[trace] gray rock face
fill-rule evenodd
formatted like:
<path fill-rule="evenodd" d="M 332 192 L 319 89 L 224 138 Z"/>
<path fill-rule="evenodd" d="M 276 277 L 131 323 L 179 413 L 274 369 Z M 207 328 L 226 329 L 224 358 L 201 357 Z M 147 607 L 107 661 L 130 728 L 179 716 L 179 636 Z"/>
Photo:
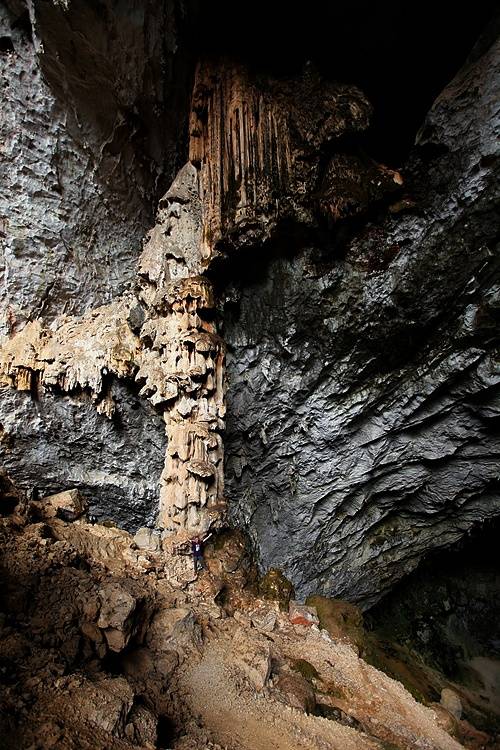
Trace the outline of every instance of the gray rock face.
<path fill-rule="evenodd" d="M 177 136 L 182 117 L 180 100 L 173 87 L 174 68 L 181 83 L 186 72 L 181 60 L 175 64 L 174 2 L 161 4 L 161 9 L 131 2 L 118 5 L 110 2 L 94 7 L 81 0 L 68 3 L 10 2 L 0 9 L 0 33 L 6 49 L 0 56 L 1 103 L 0 246 L 1 289 L 0 294 L 0 334 L 19 330 L 26 321 L 39 317 L 50 319 L 62 312 L 77 314 L 113 299 L 133 278 L 145 231 L 150 227 L 162 185 L 170 182 L 173 172 Z M 164 76 L 154 75 L 154 69 L 163 67 Z"/>
<path fill-rule="evenodd" d="M 78 488 L 89 502 L 91 512 L 102 519 L 111 519 L 121 527 L 133 530 L 147 522 L 152 525 L 158 509 L 158 485 L 163 465 L 166 446 L 164 421 L 146 401 L 132 394 L 127 386 L 117 381 L 112 385 L 112 393 L 116 403 L 116 410 L 113 421 L 98 413 L 90 397 L 84 394 L 77 397 L 63 396 L 44 392 L 38 401 L 29 394 L 6 388 L 0 390 L 1 405 L 0 458 L 2 464 L 24 490 L 38 487 L 41 497 L 72 487 Z"/>
<path fill-rule="evenodd" d="M 417 205 L 413 210 L 367 226 L 349 243 L 344 254 L 304 247 L 292 257 L 278 256 L 228 293 L 224 334 L 228 344 L 228 395 L 227 488 L 235 521 L 250 532 L 262 568 L 280 567 L 293 582 L 300 597 L 316 591 L 371 605 L 429 551 L 457 541 L 472 524 L 500 513 L 498 462 L 499 455 L 500 379 L 497 348 L 500 293 L 498 250 L 498 110 L 500 53 L 498 42 L 472 60 L 436 101 L 418 137 L 416 152 L 407 170 L 407 183 Z"/>

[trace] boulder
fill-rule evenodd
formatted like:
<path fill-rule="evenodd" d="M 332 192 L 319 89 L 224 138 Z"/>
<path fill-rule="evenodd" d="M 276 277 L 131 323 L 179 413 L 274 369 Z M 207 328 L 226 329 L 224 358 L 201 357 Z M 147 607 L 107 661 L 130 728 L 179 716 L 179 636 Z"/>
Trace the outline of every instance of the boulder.
<path fill-rule="evenodd" d="M 440 704 L 448 711 L 458 720 L 460 720 L 462 713 L 462 704 L 459 695 L 453 690 L 448 688 L 444 688 L 441 692 Z"/>
<path fill-rule="evenodd" d="M 72 489 L 44 497 L 36 503 L 36 510 L 43 519 L 57 518 L 67 521 L 72 521 L 77 519 L 84 515 L 88 509 L 88 505 L 85 499 L 80 493 L 78 489 Z"/>
<path fill-rule="evenodd" d="M 95 650 L 99 658 L 104 658 L 106 651 L 106 643 L 105 638 L 102 632 L 94 623 L 90 622 L 84 621 L 80 627 L 82 633 L 88 640 L 92 642 Z"/>
<path fill-rule="evenodd" d="M 164 652 L 158 659 L 158 655 L 148 647 L 142 646 L 124 654 L 121 662 L 124 673 L 129 681 L 143 691 L 148 682 L 154 682 L 159 683 L 168 679 L 171 674 L 178 665 L 179 661 L 176 652 Z M 157 675 L 158 671 L 161 675 L 161 678 Z"/>
<path fill-rule="evenodd" d="M 174 651 L 166 652 L 159 654 L 144 646 L 125 651 L 120 661 L 123 672 L 135 693 L 141 696 L 156 713 L 161 714 L 164 709 L 164 697 L 171 683 L 171 677 L 179 662 L 178 654 Z"/>
<path fill-rule="evenodd" d="M 158 551 L 160 544 L 160 537 L 156 530 L 145 527 L 141 527 L 136 533 L 133 538 L 133 540 L 138 549 L 152 551 Z"/>
<path fill-rule="evenodd" d="M 315 692 L 309 682 L 299 674 L 292 674 L 284 671 L 279 677 L 275 684 L 275 688 L 280 692 L 281 696 L 286 703 L 292 707 L 307 713 L 313 713 L 316 706 Z"/>
<path fill-rule="evenodd" d="M 152 712 L 142 705 L 133 707 L 128 718 L 128 723 L 125 729 L 125 736 L 136 745 L 156 747 L 157 741 L 158 719 Z"/>
<path fill-rule="evenodd" d="M 107 678 L 94 682 L 86 681 L 82 684 L 74 687 L 70 687 L 67 694 L 68 701 L 71 707 L 71 711 L 82 717 L 86 721 L 118 737 L 123 737 L 128 715 L 132 707 L 134 698 L 133 691 L 124 677 L 115 677 Z"/>
<path fill-rule="evenodd" d="M 103 631 L 110 650 L 117 652 L 121 651 L 129 641 L 134 628 L 133 615 L 137 603 L 135 598 L 119 584 L 111 583 L 102 588 L 99 592 L 99 596 L 101 603 L 101 608 L 97 624 Z"/>
<path fill-rule="evenodd" d="M 319 626 L 319 619 L 315 608 L 310 606 L 303 605 L 293 600 L 289 604 L 289 620 L 294 625 L 301 625 L 309 627 L 313 625 Z"/>
<path fill-rule="evenodd" d="M 201 628 L 192 611 L 186 608 L 166 608 L 158 611 L 154 616 L 146 635 L 146 643 L 152 650 L 160 653 L 175 650 L 180 653 L 187 648 L 201 645 Z"/>
<path fill-rule="evenodd" d="M 336 640 L 347 642 L 355 648 L 358 652 L 363 648 L 364 638 L 363 618 L 360 609 L 351 603 L 341 600 L 333 599 L 322 596 L 311 596 L 306 599 L 306 604 L 312 607 L 316 610 L 319 620 L 320 627 L 327 630 L 330 635 Z"/>
<path fill-rule="evenodd" d="M 269 643 L 263 638 L 260 642 L 253 638 L 250 640 L 244 630 L 240 628 L 235 635 L 233 639 L 233 656 L 235 665 L 240 669 L 251 684 L 257 691 L 261 691 L 268 681 L 271 671 L 271 655 Z"/>
<path fill-rule="evenodd" d="M 277 601 L 282 610 L 286 610 L 289 604 L 290 600 L 294 595 L 294 589 L 292 584 L 283 574 L 278 568 L 270 568 L 259 583 L 259 595 L 263 598 L 269 600 Z"/>

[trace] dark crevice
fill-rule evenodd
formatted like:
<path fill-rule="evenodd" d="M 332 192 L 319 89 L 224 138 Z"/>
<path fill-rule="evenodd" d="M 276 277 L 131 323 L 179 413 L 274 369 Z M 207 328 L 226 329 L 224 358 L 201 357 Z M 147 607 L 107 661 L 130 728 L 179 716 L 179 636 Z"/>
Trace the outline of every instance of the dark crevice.
<path fill-rule="evenodd" d="M 7 36 L 0 36 L 0 55 L 10 54 L 14 52 L 14 45 L 11 37 Z"/>

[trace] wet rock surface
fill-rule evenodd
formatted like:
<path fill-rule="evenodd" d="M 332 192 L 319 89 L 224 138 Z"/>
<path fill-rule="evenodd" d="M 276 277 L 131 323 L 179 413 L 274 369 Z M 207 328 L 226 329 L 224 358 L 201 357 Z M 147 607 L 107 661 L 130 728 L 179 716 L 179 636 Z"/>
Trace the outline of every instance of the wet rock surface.
<path fill-rule="evenodd" d="M 256 260 L 251 276 L 243 267 L 233 267 L 235 280 L 224 309 L 224 335 L 228 344 L 228 400 L 227 483 L 235 521 L 250 532 L 262 569 L 280 567 L 301 596 L 317 591 L 370 605 L 433 549 L 452 544 L 476 522 L 499 514 L 497 465 L 500 446 L 498 439 L 498 217 L 497 213 L 499 154 L 496 142 L 499 48 L 491 37 L 480 45 L 464 68 L 437 99 L 418 136 L 412 158 L 403 172 L 410 201 L 396 206 L 388 218 L 371 220 L 351 235 L 343 229 L 332 235 L 329 244 L 304 248 L 292 232 Z"/>

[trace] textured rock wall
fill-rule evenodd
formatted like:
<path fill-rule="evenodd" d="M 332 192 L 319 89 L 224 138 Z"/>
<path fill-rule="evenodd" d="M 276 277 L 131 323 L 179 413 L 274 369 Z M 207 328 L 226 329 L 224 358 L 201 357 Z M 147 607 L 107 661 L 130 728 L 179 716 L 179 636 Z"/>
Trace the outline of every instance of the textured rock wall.
<path fill-rule="evenodd" d="M 38 321 L 29 322 L 19 333 L 1 339 L 0 358 L 0 382 L 24 394 L 26 400 L 43 401 L 47 395 L 82 395 L 93 402 L 97 413 L 112 419 L 120 416 L 114 396 L 116 381 L 141 384 L 139 396 L 147 398 L 163 414 L 168 445 L 162 475 L 148 478 L 158 486 L 159 506 L 158 526 L 172 530 L 206 530 L 210 524 L 210 515 L 223 501 L 223 455 L 220 431 L 224 429 L 225 403 L 224 347 L 217 334 L 213 318 L 214 298 L 212 284 L 207 278 L 194 275 L 201 261 L 199 241 L 201 234 L 196 221 L 199 211 L 196 168 L 188 163 L 180 172 L 164 199 L 170 208 L 160 210 L 158 223 L 150 233 L 138 266 L 140 283 L 137 297 L 130 293 L 80 316 L 59 316 L 49 327 Z M 16 431 L 11 426 L 4 449 L 22 463 Z M 107 472 L 98 472 L 93 474 L 96 485 L 93 492 L 107 507 L 109 500 L 103 488 Z M 131 515 L 134 515 L 137 489 L 128 485 L 126 470 L 122 488 L 131 495 Z M 19 481 L 25 482 L 34 471 L 17 470 L 11 456 L 11 464 Z M 143 516 L 150 510 L 150 497 L 144 496 Z M 122 467 L 118 460 L 114 476 L 119 476 Z M 125 519 L 125 526 L 133 525 L 135 518 Z M 46 485 L 48 477 L 41 472 L 40 479 Z M 46 461 L 38 461 L 38 469 L 45 468 Z M 136 473 L 141 477 L 145 467 L 141 465 Z M 46 439 L 46 424 L 40 426 Z M 111 445 L 112 461 L 117 458 Z M 111 433 L 111 444 L 118 438 Z"/>
<path fill-rule="evenodd" d="M 340 251 L 308 247 L 290 257 L 279 251 L 262 253 L 248 276 L 227 292 L 224 335 L 228 345 L 228 402 L 227 483 L 235 520 L 251 533 L 262 567 L 280 566 L 302 595 L 316 590 L 370 604 L 415 566 L 428 551 L 455 542 L 476 522 L 500 513 L 498 462 L 500 405 L 498 355 L 499 284 L 498 249 L 498 148 L 499 42 L 476 51 L 470 62 L 436 101 L 419 135 L 413 158 L 405 171 L 408 194 L 393 205 L 387 220 L 367 223 Z"/>
<path fill-rule="evenodd" d="M 157 182 L 172 179 L 178 126 L 170 110 L 180 110 L 179 96 L 172 91 L 175 46 L 174 3 L 164 4 L 153 13 L 152 4 L 126 3 L 118 7 L 110 2 L 97 9 L 79 0 L 66 4 L 36 3 L 10 3 L 0 9 L 1 34 L 7 48 L 0 57 L 2 86 L 0 222 L 2 282 L 0 296 L 2 333 L 18 330 L 28 320 L 53 317 L 61 312 L 78 313 L 111 300 L 132 280 L 145 231 L 151 225 L 158 192 Z M 178 76 L 186 75 L 178 61 Z"/>
<path fill-rule="evenodd" d="M 158 511 L 158 480 L 164 463 L 165 447 L 165 432 L 163 420 L 152 407 L 129 388 L 118 381 L 111 385 L 111 392 L 115 405 L 115 416 L 110 420 L 99 414 L 90 396 L 84 393 L 77 393 L 67 396 L 47 392 L 35 399 L 8 386 L 1 386 L 0 391 L 3 412 L 0 436 L 1 465 L 26 489 L 38 487 L 41 495 L 59 491 L 63 488 L 78 487 L 90 503 L 92 513 L 97 514 L 102 520 L 109 519 L 121 527 L 131 529 L 147 524 L 153 525 Z"/>
<path fill-rule="evenodd" d="M 189 90 L 187 61 L 176 52 L 174 3 L 103 3 L 98 10 L 77 0 L 69 4 L 34 2 L 28 9 L 14 0 L 2 9 L 3 143 L 2 203 L 3 333 L 0 412 L 2 458 L 21 485 L 53 492 L 74 484 L 84 489 L 97 511 L 131 527 L 150 518 L 159 499 L 161 524 L 203 529 L 211 509 L 223 504 L 224 348 L 214 319 L 216 292 L 222 295 L 225 340 L 229 343 L 230 402 L 227 476 L 234 520 L 251 533 L 262 567 L 279 566 L 293 581 L 300 595 L 319 590 L 370 604 L 433 548 L 453 543 L 476 521 L 498 513 L 498 369 L 496 355 L 498 316 L 498 46 L 485 43 L 436 102 L 425 123 L 403 177 L 366 157 L 356 140 L 369 123 L 370 105 L 358 88 L 322 81 L 309 65 L 301 77 L 275 79 L 228 62 L 200 63 L 196 76 L 189 129 L 189 162 L 164 194 L 183 144 L 182 127 Z M 157 221 L 142 249 L 141 240 L 161 194 Z"/>
<path fill-rule="evenodd" d="M 113 419 L 117 408 L 112 393 L 113 378 L 141 384 L 139 395 L 147 398 L 164 416 L 168 446 L 159 485 L 159 526 L 173 530 L 203 530 L 225 510 L 222 432 L 225 426 L 225 348 L 216 331 L 214 283 L 203 275 L 218 253 L 217 242 L 242 231 L 247 243 L 247 219 L 253 225 L 251 238 L 262 241 L 276 230 L 279 219 L 300 217 L 306 223 L 312 222 L 310 191 L 321 177 L 321 148 L 332 138 L 367 127 L 369 104 L 355 87 L 324 84 L 311 70 L 297 80 L 298 95 L 291 81 L 251 81 L 245 71 L 224 62 L 200 64 L 194 89 L 190 152 L 192 161 L 182 168 L 160 202 L 156 224 L 148 234 L 138 265 L 136 289 L 82 315 L 59 315 L 50 324 L 30 320 L 19 332 L 11 328 L 2 343 L 0 358 L 0 380 L 33 398 L 54 393 L 90 395 L 99 413 Z M 395 173 L 360 158 L 354 160 L 345 155 L 342 161 L 331 159 L 325 175 L 335 172 L 328 186 L 331 193 L 337 179 L 344 180 L 343 196 L 353 211 L 359 209 L 368 195 L 382 193 L 401 181 Z M 308 125 L 308 113 L 313 105 L 328 109 L 319 130 Z M 354 186 L 359 194 L 360 175 L 368 172 L 370 177 L 360 199 L 349 192 Z M 328 211 L 338 216 L 345 212 L 338 205 L 333 213 L 331 196 L 323 192 Z M 238 131 L 243 141 L 236 146 L 240 110 L 249 116 Z M 273 165 L 277 152 L 287 161 L 275 172 Z M 280 208 L 272 196 L 283 196 L 284 210 Z M 99 501 L 101 490 L 98 481 L 93 491 Z M 308 157 L 307 166 L 299 155 L 306 150 Z M 291 117 L 287 110 L 287 100 L 293 103 Z M 227 129 L 229 142 L 219 136 Z"/>

